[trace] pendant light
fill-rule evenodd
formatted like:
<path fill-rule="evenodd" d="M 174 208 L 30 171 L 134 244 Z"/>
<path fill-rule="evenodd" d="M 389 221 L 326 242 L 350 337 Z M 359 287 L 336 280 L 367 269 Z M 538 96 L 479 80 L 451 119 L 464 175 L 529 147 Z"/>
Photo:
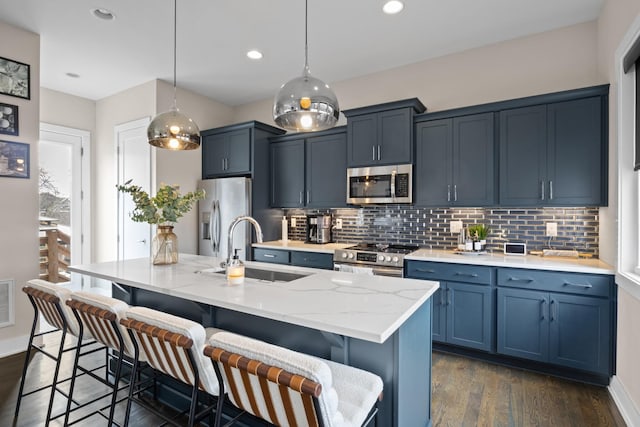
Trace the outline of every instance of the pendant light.
<path fill-rule="evenodd" d="M 174 0 L 174 40 L 173 59 L 174 71 L 173 84 L 174 94 L 173 105 L 170 110 L 158 115 L 152 120 L 147 129 L 148 143 L 156 147 L 173 150 L 186 150 L 197 149 L 200 145 L 200 132 L 198 126 L 189 118 L 179 112 L 176 101 L 176 75 L 177 5 L 177 0 Z"/>
<path fill-rule="evenodd" d="M 310 75 L 308 60 L 308 0 L 305 0 L 305 63 L 302 76 L 293 79 L 283 85 L 276 95 L 273 108 L 273 116 L 276 124 L 285 129 L 299 131 L 316 131 L 331 128 L 337 123 L 339 115 L 339 105 L 336 96 L 326 83 Z"/>

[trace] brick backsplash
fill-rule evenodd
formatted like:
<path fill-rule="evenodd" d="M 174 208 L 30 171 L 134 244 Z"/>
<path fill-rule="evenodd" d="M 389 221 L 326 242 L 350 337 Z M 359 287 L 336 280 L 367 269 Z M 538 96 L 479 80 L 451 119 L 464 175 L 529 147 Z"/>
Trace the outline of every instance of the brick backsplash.
<path fill-rule="evenodd" d="M 462 220 L 465 227 L 474 223 L 484 223 L 490 227 L 487 243 L 489 251 L 502 251 L 504 242 L 525 242 L 528 250 L 557 249 L 573 249 L 598 256 L 599 208 L 421 208 L 399 205 L 386 205 L 357 208 L 322 210 L 286 210 L 287 218 L 296 217 L 296 227 L 289 227 L 289 238 L 295 240 L 305 240 L 305 215 L 332 213 L 333 219 L 342 218 L 342 230 L 333 230 L 333 242 L 356 243 L 360 242 L 414 244 L 423 247 L 435 249 L 451 249 L 456 247 L 458 235 L 449 232 L 449 222 L 453 220 Z M 557 236 L 550 239 L 546 235 L 546 222 L 557 222 Z"/>

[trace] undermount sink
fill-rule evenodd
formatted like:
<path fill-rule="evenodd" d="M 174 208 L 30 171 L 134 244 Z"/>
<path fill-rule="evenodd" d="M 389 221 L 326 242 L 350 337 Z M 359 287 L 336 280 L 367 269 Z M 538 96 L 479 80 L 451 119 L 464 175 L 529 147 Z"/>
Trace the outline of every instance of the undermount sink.
<path fill-rule="evenodd" d="M 254 279 L 272 282 L 288 282 L 308 276 L 306 274 L 302 274 L 277 271 L 254 268 L 249 267 L 245 267 L 245 278 Z M 224 274 L 226 273 L 225 269 L 216 269 L 214 270 L 201 270 L 200 273 L 209 273 Z"/>

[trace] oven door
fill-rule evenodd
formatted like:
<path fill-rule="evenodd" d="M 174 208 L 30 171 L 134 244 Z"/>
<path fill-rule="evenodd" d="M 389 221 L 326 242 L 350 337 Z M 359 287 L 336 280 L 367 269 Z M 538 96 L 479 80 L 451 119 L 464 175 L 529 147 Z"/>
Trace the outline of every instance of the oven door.
<path fill-rule="evenodd" d="M 347 272 L 359 274 L 375 275 L 380 276 L 396 277 L 401 278 L 403 277 L 403 269 L 401 268 L 388 267 L 374 266 L 364 266 L 360 265 L 346 264 L 334 263 L 334 270 L 337 271 Z"/>

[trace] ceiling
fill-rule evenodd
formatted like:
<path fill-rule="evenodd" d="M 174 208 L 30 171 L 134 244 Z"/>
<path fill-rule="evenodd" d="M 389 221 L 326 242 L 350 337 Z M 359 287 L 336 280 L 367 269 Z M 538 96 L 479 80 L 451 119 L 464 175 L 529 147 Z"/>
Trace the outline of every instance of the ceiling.
<path fill-rule="evenodd" d="M 336 82 L 480 46 L 596 19 L 605 0 L 404 0 L 405 9 L 397 15 L 385 15 L 382 11 L 383 0 L 309 0 L 309 61 L 312 74 L 330 84 Z M 96 100 L 157 78 L 171 83 L 173 78 L 173 0 L 0 0 L 1 20 L 41 35 L 41 86 Z M 304 63 L 304 2 L 300 0 L 178 0 L 177 36 L 177 82 L 179 86 L 232 106 L 273 97 L 282 83 L 301 74 Z M 100 7 L 112 11 L 117 18 L 112 21 L 99 20 L 89 10 Z M 265 56 L 259 61 L 247 59 L 246 52 L 251 49 L 259 49 Z M 72 79 L 65 73 L 74 73 L 80 76 Z"/>

